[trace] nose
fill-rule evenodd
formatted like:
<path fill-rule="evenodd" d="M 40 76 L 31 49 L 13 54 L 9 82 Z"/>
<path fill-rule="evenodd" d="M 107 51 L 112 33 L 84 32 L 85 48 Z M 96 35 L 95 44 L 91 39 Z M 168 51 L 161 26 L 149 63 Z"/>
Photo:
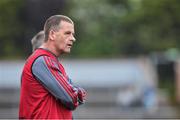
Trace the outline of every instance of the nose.
<path fill-rule="evenodd" d="M 74 38 L 73 34 L 71 39 L 74 43 L 76 41 L 75 36 Z"/>

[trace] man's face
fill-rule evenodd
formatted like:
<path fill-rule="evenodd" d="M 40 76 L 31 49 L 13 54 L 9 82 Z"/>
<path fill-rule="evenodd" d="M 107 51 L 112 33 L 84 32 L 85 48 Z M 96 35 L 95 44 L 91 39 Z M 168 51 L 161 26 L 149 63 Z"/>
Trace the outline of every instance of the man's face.
<path fill-rule="evenodd" d="M 59 31 L 55 32 L 55 36 L 54 41 L 55 39 L 54 45 L 55 43 L 56 51 L 58 51 L 60 53 L 70 53 L 72 45 L 73 45 L 73 42 L 75 42 L 74 33 L 74 25 L 70 23 L 65 21 L 61 21 L 60 26 L 60 27 Z"/>

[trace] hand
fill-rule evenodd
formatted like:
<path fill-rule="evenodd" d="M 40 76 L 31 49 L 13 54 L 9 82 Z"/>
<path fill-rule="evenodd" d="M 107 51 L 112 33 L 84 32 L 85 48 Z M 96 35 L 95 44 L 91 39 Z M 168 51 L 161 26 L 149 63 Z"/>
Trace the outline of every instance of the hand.
<path fill-rule="evenodd" d="M 80 103 L 84 103 L 86 99 L 87 94 L 85 90 L 82 88 L 78 87 L 78 97 L 80 101 Z"/>

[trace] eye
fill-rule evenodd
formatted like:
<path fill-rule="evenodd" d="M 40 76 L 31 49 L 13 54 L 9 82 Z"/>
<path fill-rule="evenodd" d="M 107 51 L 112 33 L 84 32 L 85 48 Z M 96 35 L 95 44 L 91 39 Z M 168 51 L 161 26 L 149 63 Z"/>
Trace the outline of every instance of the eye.
<path fill-rule="evenodd" d="M 72 34 L 70 33 L 72 32 L 68 31 L 64 33 L 67 35 Z"/>
<path fill-rule="evenodd" d="M 72 35 L 74 37 L 75 34 L 73 32 L 69 31 L 65 32 L 65 35 Z"/>

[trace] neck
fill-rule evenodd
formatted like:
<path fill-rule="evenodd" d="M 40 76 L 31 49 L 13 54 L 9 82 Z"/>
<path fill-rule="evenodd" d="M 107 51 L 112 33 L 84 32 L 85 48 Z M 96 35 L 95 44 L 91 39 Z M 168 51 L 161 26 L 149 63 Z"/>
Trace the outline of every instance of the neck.
<path fill-rule="evenodd" d="M 43 43 L 41 47 L 39 48 L 43 48 L 48 50 L 54 54 L 54 55 L 58 57 L 62 54 L 52 45 L 51 44 L 53 43 L 51 43 L 47 41 L 48 42 Z"/>

